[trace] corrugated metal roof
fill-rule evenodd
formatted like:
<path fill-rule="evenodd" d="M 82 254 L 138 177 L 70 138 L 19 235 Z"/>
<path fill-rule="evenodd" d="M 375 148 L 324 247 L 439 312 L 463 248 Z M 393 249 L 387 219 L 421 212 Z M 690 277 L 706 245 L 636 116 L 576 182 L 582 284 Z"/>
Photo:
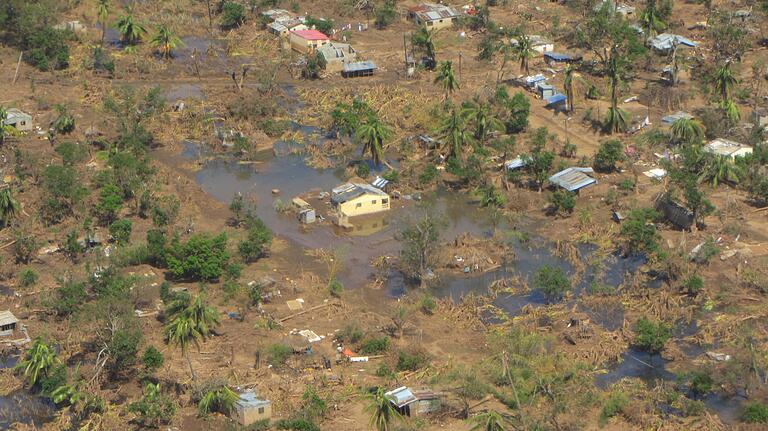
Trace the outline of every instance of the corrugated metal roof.
<path fill-rule="evenodd" d="M 597 180 L 587 175 L 587 173 L 592 173 L 594 172 L 592 168 L 571 167 L 552 175 L 549 179 L 550 182 L 559 186 L 569 191 L 575 191 L 587 186 L 597 183 Z"/>
<path fill-rule="evenodd" d="M 343 203 L 368 193 L 384 197 L 388 196 L 386 193 L 368 184 L 351 184 L 351 188 L 346 184 L 343 186 L 332 190 L 333 194 L 331 198 L 331 201 L 336 204 Z"/>
<path fill-rule="evenodd" d="M 295 30 L 291 32 L 306 40 L 329 40 L 329 37 L 323 33 L 317 30 L 307 29 L 303 30 Z"/>
<path fill-rule="evenodd" d="M 410 404 L 418 400 L 417 399 L 409 388 L 404 386 L 385 393 L 385 395 L 397 408 L 401 408 Z"/>
<path fill-rule="evenodd" d="M 698 43 L 691 40 L 683 36 L 672 34 L 667 33 L 663 33 L 649 40 L 650 45 L 654 48 L 658 50 L 664 51 L 672 49 L 674 45 L 692 47 L 698 46 Z"/>
<path fill-rule="evenodd" d="M 691 114 L 681 111 L 679 111 L 672 114 L 665 116 L 661 119 L 663 123 L 671 125 L 672 124 L 676 121 L 680 119 L 690 119 L 695 118 Z"/>
<path fill-rule="evenodd" d="M 546 77 L 542 74 L 536 74 L 538 75 L 529 76 L 524 78 L 524 82 L 529 85 L 533 85 L 543 81 L 546 81 Z"/>
<path fill-rule="evenodd" d="M 373 182 L 372 181 L 371 185 L 379 189 L 383 189 L 389 182 L 389 181 L 379 176 L 377 176 Z"/>
<path fill-rule="evenodd" d="M 460 15 L 458 11 L 451 7 L 439 4 L 429 3 L 423 3 L 409 9 L 410 12 L 418 16 L 421 21 L 433 21 L 443 19 L 456 17 Z"/>
<path fill-rule="evenodd" d="M 375 70 L 377 67 L 373 61 L 360 61 L 362 62 L 345 63 L 343 67 L 344 72 L 355 72 L 367 70 Z"/>
<path fill-rule="evenodd" d="M 14 123 L 19 120 L 31 120 L 31 115 L 24 112 L 16 108 L 11 108 L 6 111 L 7 116 L 6 119 L 6 124 Z"/>
<path fill-rule="evenodd" d="M 0 311 L 0 326 L 8 325 L 17 323 L 20 321 L 8 310 L 3 310 L 5 311 Z"/>
<path fill-rule="evenodd" d="M 551 52 L 546 52 L 545 54 L 544 52 L 544 57 L 554 61 L 571 61 L 575 58 L 572 56 L 567 54 Z"/>
<path fill-rule="evenodd" d="M 752 153 L 753 149 L 751 146 L 734 141 L 729 140 L 727 139 L 720 138 L 710 141 L 704 148 L 704 150 L 710 153 L 731 157 L 736 153 L 741 151 L 743 153 Z"/>

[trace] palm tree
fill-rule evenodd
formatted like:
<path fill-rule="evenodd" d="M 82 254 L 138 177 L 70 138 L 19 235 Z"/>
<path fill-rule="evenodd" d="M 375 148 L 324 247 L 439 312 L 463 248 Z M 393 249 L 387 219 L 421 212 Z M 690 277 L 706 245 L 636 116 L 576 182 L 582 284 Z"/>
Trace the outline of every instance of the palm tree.
<path fill-rule="evenodd" d="M 458 158 L 462 153 L 462 149 L 464 145 L 472 141 L 471 135 L 467 133 L 466 128 L 465 119 L 458 110 L 453 109 L 450 115 L 443 120 L 438 132 L 442 137 L 448 150 L 448 158 L 453 157 Z"/>
<path fill-rule="evenodd" d="M 699 144 L 704 138 L 704 126 L 697 120 L 686 118 L 680 118 L 673 122 L 671 129 L 673 138 L 676 142 L 686 144 Z"/>
<path fill-rule="evenodd" d="M 378 166 L 384 158 L 384 144 L 392 135 L 391 129 L 385 124 L 381 122 L 376 114 L 370 113 L 367 118 L 366 121 L 359 126 L 356 132 L 356 139 L 363 144 L 362 154 L 369 153 L 373 162 Z"/>
<path fill-rule="evenodd" d="M 182 350 L 182 354 L 188 362 L 191 375 L 194 381 L 196 378 L 188 352 L 189 343 L 193 343 L 199 347 L 199 341 L 207 338 L 210 334 L 211 328 L 219 323 L 218 313 L 213 308 L 206 305 L 202 299 L 202 295 L 198 295 L 187 308 L 177 313 L 165 328 L 165 336 L 168 343 L 176 345 Z"/>
<path fill-rule="evenodd" d="M 206 415 L 214 411 L 220 412 L 224 414 L 228 414 L 232 412 L 239 397 L 235 392 L 226 385 L 223 385 L 219 387 L 212 389 L 205 393 L 198 403 L 198 410 L 201 415 Z"/>
<path fill-rule="evenodd" d="M 529 73 L 529 61 L 533 56 L 535 52 L 533 48 L 531 40 L 528 36 L 524 34 L 520 34 L 517 38 L 517 43 L 513 48 L 515 55 L 520 62 L 520 70 L 525 72 L 527 76 Z"/>
<path fill-rule="evenodd" d="M 656 5 L 656 0 L 648 0 L 644 9 L 640 15 L 640 21 L 649 38 L 652 37 L 658 32 L 666 28 L 666 24 L 663 20 L 660 12 Z"/>
<path fill-rule="evenodd" d="M 564 79 L 564 85 L 567 107 L 567 111 L 571 114 L 574 110 L 574 88 L 575 68 L 569 63 L 565 70 Z"/>
<path fill-rule="evenodd" d="M 120 32 L 122 42 L 127 45 L 134 45 L 140 42 L 143 36 L 147 31 L 146 27 L 138 21 L 134 17 L 130 9 L 126 15 L 122 16 L 118 19 L 117 24 L 118 31 Z"/>
<path fill-rule="evenodd" d="M 610 79 L 610 95 L 611 105 L 608 111 L 606 119 L 605 128 L 609 133 L 623 132 L 628 129 L 628 115 L 626 111 L 618 107 L 618 89 L 625 66 L 625 60 L 618 51 L 617 46 L 612 46 L 611 53 L 608 63 L 607 71 Z"/>
<path fill-rule="evenodd" d="M 730 61 L 726 61 L 725 64 L 717 69 L 713 78 L 716 91 L 720 93 L 721 100 L 724 102 L 730 100 L 730 93 L 733 88 L 738 82 L 731 69 L 731 65 Z"/>
<path fill-rule="evenodd" d="M 0 228 L 7 226 L 13 218 L 17 215 L 20 210 L 20 204 L 13 196 L 10 187 L 0 189 Z"/>
<path fill-rule="evenodd" d="M 429 30 L 422 26 L 414 34 L 412 38 L 412 44 L 424 50 L 426 56 L 432 60 L 433 65 L 436 60 L 436 53 L 435 46 L 433 40 L 434 32 Z"/>
<path fill-rule="evenodd" d="M 453 94 L 454 91 L 458 89 L 460 85 L 455 76 L 451 61 L 443 61 L 441 63 L 439 73 L 435 78 L 434 83 L 439 84 L 442 86 L 445 92 L 444 97 L 444 101 L 447 101 L 448 97 Z"/>
<path fill-rule="evenodd" d="M 477 100 L 473 102 L 469 102 L 465 104 L 462 110 L 462 114 L 474 124 L 475 128 L 475 137 L 481 145 L 485 142 L 490 132 L 494 131 L 503 130 L 504 126 L 503 122 L 493 115 L 490 105 Z"/>
<path fill-rule="evenodd" d="M 721 107 L 726 117 L 729 121 L 733 123 L 737 123 L 740 119 L 740 112 L 737 106 L 733 100 L 725 100 L 721 102 Z"/>
<path fill-rule="evenodd" d="M 472 417 L 470 420 L 474 424 L 470 431 L 506 431 L 505 424 L 510 421 L 496 410 L 490 410 Z"/>
<path fill-rule="evenodd" d="M 172 51 L 178 46 L 183 45 L 183 42 L 165 25 L 159 25 L 155 36 L 151 39 L 150 44 L 156 48 L 162 57 L 167 59 L 172 57 Z"/>
<path fill-rule="evenodd" d="M 102 48 L 105 40 L 105 35 L 107 27 L 107 20 L 109 16 L 110 10 L 110 0 L 97 0 L 96 9 L 98 18 L 102 28 L 101 43 Z"/>
<path fill-rule="evenodd" d="M 728 182 L 734 184 L 739 182 L 742 176 L 742 169 L 727 156 L 721 155 L 713 155 L 708 158 L 698 179 L 701 182 L 709 181 L 714 188 L 723 182 Z"/>
<path fill-rule="evenodd" d="M 392 429 L 390 423 L 395 419 L 400 419 L 401 417 L 399 413 L 393 405 L 389 397 L 386 396 L 383 388 L 379 387 L 375 393 L 368 394 L 367 397 L 370 403 L 365 407 L 365 411 L 371 414 L 370 424 L 376 431 L 388 431 Z"/>
<path fill-rule="evenodd" d="M 40 377 L 45 376 L 53 366 L 60 362 L 56 355 L 55 351 L 38 337 L 35 340 L 32 346 L 27 352 L 24 360 L 16 365 L 16 370 L 23 370 L 23 374 L 24 378 L 30 386 L 34 386 L 39 381 Z"/>

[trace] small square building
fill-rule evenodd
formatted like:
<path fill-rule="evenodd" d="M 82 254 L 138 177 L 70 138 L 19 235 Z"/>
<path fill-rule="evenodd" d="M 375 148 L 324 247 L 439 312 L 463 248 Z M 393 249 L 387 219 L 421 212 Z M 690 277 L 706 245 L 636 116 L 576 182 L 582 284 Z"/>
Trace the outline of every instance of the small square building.
<path fill-rule="evenodd" d="M 0 311 L 0 337 L 7 337 L 13 335 L 16 330 L 19 320 L 8 310 Z"/>
<path fill-rule="evenodd" d="M 291 48 L 296 51 L 305 54 L 307 54 L 315 51 L 324 45 L 330 43 L 330 38 L 322 32 L 315 30 L 308 29 L 304 30 L 294 30 L 289 32 L 289 40 Z"/>
<path fill-rule="evenodd" d="M 4 124 L 7 126 L 15 127 L 14 128 L 19 131 L 30 131 L 33 129 L 32 120 L 32 116 L 18 109 L 14 108 L 11 108 L 6 111 L 7 115 Z"/>
<path fill-rule="evenodd" d="M 263 400 L 259 399 L 254 391 L 246 391 L 240 394 L 240 398 L 235 403 L 234 415 L 239 424 L 243 426 L 249 426 L 257 422 L 270 419 L 272 411 L 270 400 Z"/>
<path fill-rule="evenodd" d="M 334 209 L 339 213 L 344 216 L 350 217 L 386 211 L 390 209 L 389 195 L 385 192 L 369 184 L 359 184 L 348 183 L 333 189 L 331 195 L 331 202 Z"/>

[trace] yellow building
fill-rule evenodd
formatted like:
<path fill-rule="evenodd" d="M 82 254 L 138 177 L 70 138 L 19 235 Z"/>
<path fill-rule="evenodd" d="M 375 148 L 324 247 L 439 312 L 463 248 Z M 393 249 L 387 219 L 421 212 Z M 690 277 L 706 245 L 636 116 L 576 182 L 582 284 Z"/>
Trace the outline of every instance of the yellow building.
<path fill-rule="evenodd" d="M 298 52 L 305 54 L 313 52 L 323 45 L 330 43 L 329 37 L 321 32 L 316 30 L 304 29 L 306 30 L 296 30 L 290 31 L 289 41 L 292 49 Z"/>
<path fill-rule="evenodd" d="M 458 20 L 460 13 L 455 9 L 446 5 L 431 3 L 423 3 L 411 8 L 408 11 L 409 18 L 418 25 L 423 26 L 430 30 L 437 30 L 453 26 Z"/>
<path fill-rule="evenodd" d="M 331 202 L 334 209 L 344 216 L 350 217 L 386 211 L 390 210 L 390 199 L 388 194 L 381 190 L 368 184 L 357 184 L 347 183 L 332 190 Z"/>
<path fill-rule="evenodd" d="M 248 426 L 261 420 L 270 419 L 272 411 L 270 401 L 258 399 L 254 391 L 247 391 L 240 394 L 239 398 L 235 403 L 235 407 L 232 412 L 232 415 L 240 425 Z"/>

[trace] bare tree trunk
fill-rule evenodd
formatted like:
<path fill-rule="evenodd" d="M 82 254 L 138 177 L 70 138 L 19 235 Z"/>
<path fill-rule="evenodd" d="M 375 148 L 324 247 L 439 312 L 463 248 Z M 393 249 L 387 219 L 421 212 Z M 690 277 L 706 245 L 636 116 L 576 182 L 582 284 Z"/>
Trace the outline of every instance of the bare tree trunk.
<path fill-rule="evenodd" d="M 189 370 L 193 381 L 196 381 L 197 379 L 196 375 L 194 371 L 190 357 L 188 352 L 186 349 L 182 351 L 183 356 L 185 357 L 188 364 Z"/>

